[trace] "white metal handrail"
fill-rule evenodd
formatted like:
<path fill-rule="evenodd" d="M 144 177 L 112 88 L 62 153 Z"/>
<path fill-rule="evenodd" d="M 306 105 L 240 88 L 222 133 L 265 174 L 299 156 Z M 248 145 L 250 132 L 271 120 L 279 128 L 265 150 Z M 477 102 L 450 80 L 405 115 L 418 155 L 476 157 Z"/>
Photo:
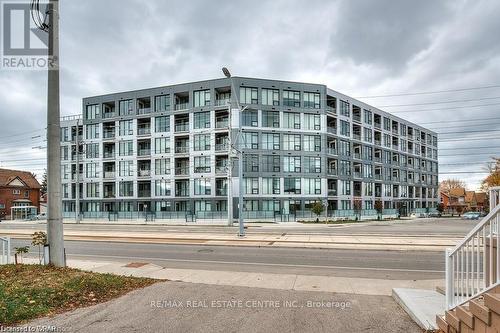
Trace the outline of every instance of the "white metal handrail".
<path fill-rule="evenodd" d="M 2 250 L 0 258 L 0 265 L 6 264 L 10 264 L 11 260 L 11 244 L 10 237 L 0 237 L 0 241 Z"/>
<path fill-rule="evenodd" d="M 499 259 L 500 239 L 499 235 L 500 227 L 500 207 L 499 200 L 500 188 L 492 188 L 490 191 L 490 204 L 492 204 L 490 213 L 480 221 L 466 237 L 453 249 L 446 250 L 446 296 L 447 308 L 451 309 L 457 306 L 465 303 L 483 293 L 499 285 L 500 285 L 500 270 Z"/>

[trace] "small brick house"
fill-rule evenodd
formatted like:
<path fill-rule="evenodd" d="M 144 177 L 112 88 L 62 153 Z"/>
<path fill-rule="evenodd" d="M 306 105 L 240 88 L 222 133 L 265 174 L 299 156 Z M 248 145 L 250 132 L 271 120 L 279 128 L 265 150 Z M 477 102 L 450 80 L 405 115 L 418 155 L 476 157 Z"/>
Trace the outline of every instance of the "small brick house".
<path fill-rule="evenodd" d="M 16 170 L 4 169 L 0 169 L 0 219 L 26 219 L 37 214 L 40 210 L 40 185 L 36 178 L 29 172 Z"/>

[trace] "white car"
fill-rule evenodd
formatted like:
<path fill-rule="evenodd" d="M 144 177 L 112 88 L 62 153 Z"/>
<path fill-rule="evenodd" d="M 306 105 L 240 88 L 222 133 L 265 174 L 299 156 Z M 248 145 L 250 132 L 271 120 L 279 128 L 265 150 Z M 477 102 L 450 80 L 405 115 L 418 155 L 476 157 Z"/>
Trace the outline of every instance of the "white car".
<path fill-rule="evenodd" d="M 47 218 L 47 217 L 46 213 L 42 213 L 35 216 L 36 221 L 37 220 L 46 220 Z"/>

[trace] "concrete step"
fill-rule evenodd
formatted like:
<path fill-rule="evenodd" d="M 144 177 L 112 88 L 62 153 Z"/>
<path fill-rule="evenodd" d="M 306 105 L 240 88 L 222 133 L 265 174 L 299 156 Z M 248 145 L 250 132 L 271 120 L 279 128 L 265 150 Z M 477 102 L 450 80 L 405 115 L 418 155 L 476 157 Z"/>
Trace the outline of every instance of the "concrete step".
<path fill-rule="evenodd" d="M 439 328 L 436 322 L 436 315 L 441 315 L 445 313 L 445 297 L 436 291 L 430 290 L 399 288 L 394 288 L 392 291 L 392 295 L 395 300 L 422 329 L 426 331 L 429 330 L 435 330 Z"/>

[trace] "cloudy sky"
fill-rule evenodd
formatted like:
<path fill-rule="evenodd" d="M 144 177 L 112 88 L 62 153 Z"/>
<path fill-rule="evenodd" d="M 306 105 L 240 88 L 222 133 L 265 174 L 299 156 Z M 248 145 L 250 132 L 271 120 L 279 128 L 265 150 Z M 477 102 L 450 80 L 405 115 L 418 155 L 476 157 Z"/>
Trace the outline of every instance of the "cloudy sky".
<path fill-rule="evenodd" d="M 432 129 L 440 133 L 440 162 L 441 180 L 450 177 L 465 179 L 473 190 L 484 176 L 475 172 L 485 171 L 485 162 L 500 154 L 500 46 L 498 42 L 500 2 L 493 0 L 414 1 L 366 0 L 335 1 L 317 0 L 259 0 L 249 1 L 227 0 L 210 1 L 122 0 L 87 0 L 83 1 L 61 1 L 61 106 L 63 115 L 81 113 L 81 98 L 86 96 L 221 77 L 220 68 L 227 65 L 235 75 L 278 79 L 327 84 L 330 88 L 355 97 L 443 91 L 467 88 L 482 88 L 441 93 L 395 96 L 380 98 L 361 98 L 366 102 Z M 43 139 L 45 123 L 46 72 L 0 70 L 0 166 L 31 170 L 42 174 L 44 151 L 32 147 L 45 146 Z"/>

